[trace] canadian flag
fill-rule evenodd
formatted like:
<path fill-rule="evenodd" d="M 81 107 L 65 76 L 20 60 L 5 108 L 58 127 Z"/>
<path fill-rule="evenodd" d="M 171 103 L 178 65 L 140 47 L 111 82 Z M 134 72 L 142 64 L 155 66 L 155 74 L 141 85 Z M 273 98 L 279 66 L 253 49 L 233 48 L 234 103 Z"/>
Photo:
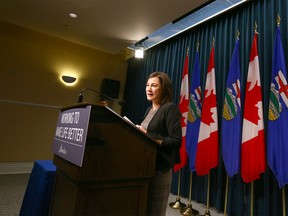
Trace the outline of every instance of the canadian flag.
<path fill-rule="evenodd" d="M 254 36 L 252 47 L 250 55 L 250 61 L 248 71 L 245 96 L 243 121 L 242 132 L 241 159 L 241 174 L 242 178 L 245 183 L 249 183 L 259 178 L 260 178 L 260 174 L 264 172 L 266 167 L 265 162 L 265 147 L 264 134 L 263 111 L 261 87 L 259 64 L 258 54 L 257 47 L 257 33 L 255 33 Z"/>
<path fill-rule="evenodd" d="M 203 101 L 201 121 L 200 125 L 198 141 L 197 149 L 196 154 L 195 166 L 197 174 L 200 176 L 208 174 L 210 170 L 218 165 L 218 121 L 217 112 L 216 91 L 215 77 L 214 54 L 214 45 L 211 50 L 206 81 L 205 90 Z"/>
<path fill-rule="evenodd" d="M 180 163 L 174 165 L 174 172 L 176 172 L 180 169 L 184 167 L 188 162 L 188 155 L 186 151 L 186 137 L 187 119 L 188 115 L 189 95 L 189 86 L 188 67 L 188 63 L 189 61 L 188 50 L 185 58 L 184 67 L 183 71 L 182 78 L 181 88 L 179 105 L 178 106 L 180 111 L 182 115 L 181 123 L 182 129 L 182 141 L 180 151 Z"/>

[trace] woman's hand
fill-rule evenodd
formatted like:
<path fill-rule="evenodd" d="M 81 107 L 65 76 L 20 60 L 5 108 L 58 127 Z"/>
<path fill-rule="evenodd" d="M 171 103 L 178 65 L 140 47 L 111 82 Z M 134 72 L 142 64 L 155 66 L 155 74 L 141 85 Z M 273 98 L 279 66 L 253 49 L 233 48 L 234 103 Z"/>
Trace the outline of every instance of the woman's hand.
<path fill-rule="evenodd" d="M 162 140 L 156 140 L 156 141 L 161 147 L 162 143 Z"/>
<path fill-rule="evenodd" d="M 136 125 L 136 127 L 145 133 L 147 133 L 147 130 L 146 130 L 139 125 Z"/>
<path fill-rule="evenodd" d="M 135 125 L 136 127 L 142 131 L 142 132 L 147 133 L 147 130 L 146 130 L 139 125 Z M 162 144 L 162 140 L 155 140 L 160 147 Z"/>

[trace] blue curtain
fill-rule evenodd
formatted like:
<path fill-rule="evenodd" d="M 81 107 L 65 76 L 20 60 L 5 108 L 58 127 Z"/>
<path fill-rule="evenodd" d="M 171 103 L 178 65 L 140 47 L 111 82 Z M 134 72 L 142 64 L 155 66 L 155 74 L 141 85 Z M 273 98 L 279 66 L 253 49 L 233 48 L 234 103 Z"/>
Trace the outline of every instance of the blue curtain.
<path fill-rule="evenodd" d="M 219 130 L 221 127 L 221 118 L 225 86 L 231 58 L 236 39 L 236 32 L 240 31 L 240 45 L 239 49 L 241 73 L 242 102 L 244 101 L 245 91 L 251 46 L 253 38 L 255 21 L 257 23 L 259 35 L 258 40 L 258 47 L 261 82 L 263 94 L 264 122 L 265 129 L 267 128 L 272 62 L 273 46 L 276 27 L 276 18 L 279 13 L 281 20 L 280 28 L 286 60 L 288 56 L 287 50 L 288 22 L 287 16 L 288 6 L 288 0 L 264 0 L 258 1 L 254 0 L 246 3 L 215 18 L 189 30 L 145 52 L 145 58 L 141 60 L 132 58 L 128 61 L 127 81 L 125 92 L 125 99 L 127 103 L 122 112 L 136 123 L 140 123 L 148 104 L 146 100 L 145 87 L 147 76 L 154 71 L 165 71 L 170 77 L 174 87 L 174 102 L 178 104 L 183 67 L 186 50 L 189 49 L 189 72 L 192 72 L 197 43 L 199 42 L 199 54 L 202 90 L 204 89 L 209 57 L 213 38 L 215 38 L 215 66 Z M 254 182 L 254 215 L 282 215 L 282 193 L 275 178 L 267 164 L 266 172 L 260 178 Z M 231 215 L 250 215 L 250 209 L 251 185 L 243 183 L 241 176 L 237 175 L 229 179 L 229 185 L 227 213 Z M 226 180 L 226 172 L 223 164 L 221 152 L 221 139 L 220 144 L 219 155 L 219 166 L 210 171 L 210 199 L 209 204 L 222 212 L 224 208 Z M 207 191 L 207 176 L 198 177 L 194 171 L 192 189 L 192 200 L 206 204 Z M 189 183 L 190 173 L 189 168 L 185 167 L 181 171 L 180 195 L 188 198 L 190 187 Z M 173 178 L 172 192 L 177 195 L 178 173 L 174 173 Z M 286 209 L 288 205 L 286 198 Z M 286 188 L 286 197 L 288 193 Z"/>

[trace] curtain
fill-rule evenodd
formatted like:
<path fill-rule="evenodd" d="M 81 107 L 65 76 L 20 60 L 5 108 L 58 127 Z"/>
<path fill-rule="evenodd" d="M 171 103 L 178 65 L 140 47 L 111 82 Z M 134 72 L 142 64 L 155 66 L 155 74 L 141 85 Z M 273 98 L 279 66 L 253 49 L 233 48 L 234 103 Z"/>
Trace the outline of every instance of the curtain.
<path fill-rule="evenodd" d="M 186 52 L 189 48 L 189 74 L 192 70 L 197 44 L 199 42 L 199 59 L 201 74 L 201 85 L 204 90 L 210 51 L 213 38 L 215 39 L 215 67 L 219 131 L 221 129 L 221 124 L 223 100 L 228 70 L 236 39 L 236 32 L 240 31 L 240 44 L 239 49 L 241 76 L 242 104 L 244 98 L 250 54 L 254 31 L 254 27 L 256 22 L 259 34 L 258 39 L 258 47 L 261 83 L 263 96 L 264 118 L 264 126 L 267 131 L 268 119 L 269 99 L 271 78 L 273 47 L 276 28 L 276 18 L 279 13 L 281 20 L 280 29 L 287 64 L 288 50 L 287 52 L 288 21 L 287 17 L 288 1 L 276 0 L 263 0 L 259 1 L 253 0 L 248 2 L 178 35 L 146 51 L 144 59 L 138 59 L 132 58 L 128 60 L 127 82 L 124 96 L 127 103 L 123 109 L 123 113 L 136 123 L 139 124 L 149 103 L 146 100 L 145 90 L 146 80 L 150 73 L 156 71 L 166 72 L 170 76 L 174 89 L 173 93 L 174 101 L 178 105 L 182 73 Z M 267 164 L 265 173 L 261 175 L 261 179 L 254 181 L 254 215 L 282 215 L 282 191 L 278 188 L 278 183 Z M 243 182 L 239 174 L 229 179 L 227 211 L 228 215 L 250 215 L 251 185 Z M 224 208 L 226 180 L 226 175 L 221 152 L 221 140 L 219 140 L 219 166 L 210 171 L 210 197 L 209 204 L 222 212 Z M 199 176 L 193 171 L 192 200 L 206 204 L 207 188 L 207 176 Z M 181 172 L 180 195 L 188 198 L 190 187 L 190 171 L 187 165 Z M 178 179 L 178 173 L 174 173 L 171 192 L 177 195 Z M 286 198 L 286 210 L 288 205 Z M 286 188 L 286 196 L 288 195 Z"/>

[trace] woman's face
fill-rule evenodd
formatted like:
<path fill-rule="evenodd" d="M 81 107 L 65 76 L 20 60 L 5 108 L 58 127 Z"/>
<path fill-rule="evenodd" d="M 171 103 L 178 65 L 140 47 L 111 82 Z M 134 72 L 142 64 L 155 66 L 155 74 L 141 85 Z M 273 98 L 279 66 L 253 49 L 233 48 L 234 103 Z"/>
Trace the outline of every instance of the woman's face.
<path fill-rule="evenodd" d="M 155 103 L 159 103 L 161 100 L 161 91 L 160 93 L 161 84 L 158 77 L 152 77 L 154 78 L 149 78 L 146 84 L 146 92 L 147 100 Z"/>

